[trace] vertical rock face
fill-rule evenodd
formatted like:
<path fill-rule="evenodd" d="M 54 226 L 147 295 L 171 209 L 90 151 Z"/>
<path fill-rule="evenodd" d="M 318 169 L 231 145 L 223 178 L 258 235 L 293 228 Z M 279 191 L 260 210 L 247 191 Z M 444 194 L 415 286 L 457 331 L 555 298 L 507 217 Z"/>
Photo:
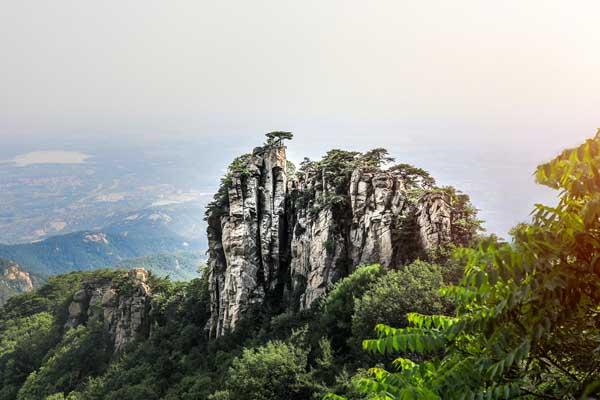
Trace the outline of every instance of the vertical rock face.
<path fill-rule="evenodd" d="M 255 152 L 246 163 L 245 170 L 232 176 L 232 181 L 227 194 L 228 211 L 225 216 L 208 216 L 209 259 L 211 294 L 211 318 L 210 325 L 214 335 L 218 336 L 234 327 L 242 315 L 251 305 L 264 302 L 266 294 L 275 294 L 281 284 L 282 261 L 286 235 L 285 216 L 286 192 L 287 182 L 285 146 L 275 146 L 262 151 Z"/>
<path fill-rule="evenodd" d="M 383 170 L 373 167 L 357 167 L 348 174 L 348 179 L 324 170 L 305 171 L 297 176 L 287 176 L 285 146 L 269 146 L 259 149 L 242 162 L 242 168 L 231 172 L 230 181 L 220 207 L 208 210 L 209 266 L 211 293 L 211 319 L 208 327 L 212 336 L 219 336 L 234 328 L 246 312 L 254 305 L 265 307 L 284 303 L 292 309 L 306 309 L 327 291 L 333 283 L 352 272 L 353 267 L 361 264 L 380 263 L 387 267 L 398 267 L 452 241 L 453 212 L 449 196 L 441 190 L 415 185 L 399 170 Z"/>
<path fill-rule="evenodd" d="M 402 222 L 411 210 L 412 204 L 408 201 L 408 197 L 403 180 L 391 173 L 379 171 L 372 171 L 357 169 L 352 175 L 350 186 L 350 192 L 353 218 L 350 233 L 352 248 L 351 258 L 354 265 L 369 263 L 375 260 L 387 267 L 401 263 L 397 256 L 400 251 L 396 239 L 399 232 L 403 227 Z"/>
<path fill-rule="evenodd" d="M 319 212 L 316 216 L 307 215 L 306 210 L 298 211 L 291 237 L 291 258 L 290 267 L 291 287 L 290 296 L 292 305 L 296 305 L 301 309 L 309 307 L 312 302 L 324 294 L 329 286 L 347 274 L 347 266 L 346 241 L 342 231 L 338 229 L 333 210 L 326 209 Z"/>
<path fill-rule="evenodd" d="M 418 202 L 418 209 L 417 213 L 419 230 L 419 238 L 425 249 L 434 249 L 446 243 L 452 242 L 452 209 L 447 196 L 438 192 L 425 194 Z"/>
<path fill-rule="evenodd" d="M 126 283 L 126 289 L 117 287 L 111 278 L 99 278 L 84 283 L 82 288 L 75 293 L 68 309 L 69 314 L 65 327 L 72 328 L 90 321 L 102 321 L 106 330 L 113 342 L 115 352 L 119 352 L 128 344 L 138 337 L 147 337 L 149 333 L 149 318 L 151 302 L 151 292 L 147 282 L 148 274 L 144 269 L 138 268 L 128 272 Z"/>

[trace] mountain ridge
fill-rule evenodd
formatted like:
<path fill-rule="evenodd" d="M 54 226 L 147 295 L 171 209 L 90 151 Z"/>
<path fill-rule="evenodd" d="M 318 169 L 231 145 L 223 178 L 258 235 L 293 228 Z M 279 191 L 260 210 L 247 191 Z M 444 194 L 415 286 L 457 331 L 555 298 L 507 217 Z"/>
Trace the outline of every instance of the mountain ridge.
<path fill-rule="evenodd" d="M 125 260 L 161 253 L 190 252 L 203 250 L 202 241 L 193 241 L 175 234 L 167 229 L 156 226 L 151 231 L 110 229 L 82 231 L 56 236 L 37 242 L 25 244 L 7 245 L 0 244 L 0 257 L 12 260 L 27 267 L 29 271 L 47 276 L 78 270 L 88 270 L 109 267 Z"/>

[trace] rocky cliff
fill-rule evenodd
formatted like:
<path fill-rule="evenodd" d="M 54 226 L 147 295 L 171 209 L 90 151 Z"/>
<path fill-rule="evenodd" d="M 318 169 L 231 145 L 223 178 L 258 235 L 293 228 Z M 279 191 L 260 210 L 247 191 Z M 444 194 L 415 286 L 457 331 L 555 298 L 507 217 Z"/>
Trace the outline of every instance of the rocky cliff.
<path fill-rule="evenodd" d="M 286 147 L 271 143 L 235 160 L 207 212 L 209 248 L 209 277 L 211 293 L 211 317 L 209 328 L 211 336 L 219 336 L 234 328 L 247 311 L 257 304 L 264 309 L 306 309 L 327 291 L 334 282 L 347 275 L 359 264 L 378 263 L 390 268 L 398 267 L 418 257 L 424 258 L 449 243 L 468 239 L 458 225 L 464 225 L 465 211 L 459 209 L 455 191 L 435 187 L 435 182 L 426 172 L 405 164 L 386 169 L 381 169 L 383 148 L 365 154 L 335 150 L 330 152 L 319 162 L 305 161 L 298 173 L 293 173 L 286 159 Z"/>
<path fill-rule="evenodd" d="M 99 278 L 84 282 L 82 288 L 75 293 L 68 309 L 68 319 L 64 328 L 72 328 L 90 321 L 101 321 L 113 344 L 115 352 L 119 352 L 136 338 L 149 336 L 150 325 L 151 291 L 147 284 L 148 274 L 143 268 L 131 269 L 122 281 L 117 282 L 111 278 Z"/>
<path fill-rule="evenodd" d="M 287 266 L 284 253 L 288 249 L 286 221 L 287 178 L 285 148 L 281 146 L 254 153 L 243 165 L 243 170 L 232 175 L 230 184 L 226 186 L 227 210 L 224 216 L 216 210 L 208 216 L 208 232 L 210 267 L 210 290 L 212 295 L 211 314 L 211 329 L 218 335 L 234 327 L 243 313 L 250 305 L 263 302 L 267 294 L 275 294 L 281 291 L 284 280 L 281 276 Z"/>
<path fill-rule="evenodd" d="M 28 292 L 32 290 L 40 284 L 40 280 L 33 276 L 16 263 L 8 260 L 0 259 L 0 308 L 11 297 L 20 293 Z"/>

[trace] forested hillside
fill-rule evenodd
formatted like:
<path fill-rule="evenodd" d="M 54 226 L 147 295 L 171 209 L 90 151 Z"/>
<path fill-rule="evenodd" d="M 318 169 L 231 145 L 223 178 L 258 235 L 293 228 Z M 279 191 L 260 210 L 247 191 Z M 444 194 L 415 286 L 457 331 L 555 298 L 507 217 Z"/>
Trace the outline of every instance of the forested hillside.
<path fill-rule="evenodd" d="M 531 222 L 515 227 L 511 243 L 480 233 L 476 212 L 464 194 L 437 187 L 426 172 L 407 165 L 391 170 L 379 164 L 365 171 L 366 153 L 330 152 L 321 162 L 308 162 L 295 175 L 280 167 L 281 159 L 254 154 L 233 163 L 208 214 L 211 259 L 203 274 L 190 282 L 175 282 L 138 269 L 128 272 L 112 270 L 73 273 L 51 277 L 41 289 L 11 298 L 0 313 L 0 400 L 184 399 L 237 400 L 316 399 L 590 399 L 600 390 L 599 265 L 600 233 L 600 135 L 537 169 L 536 180 L 561 192 L 558 206 L 536 205 Z M 372 226 L 385 223 L 391 236 Z M 281 155 L 276 139 L 265 144 L 279 149 L 274 154 Z M 431 201 L 431 195 L 440 195 L 443 201 Z"/>
<path fill-rule="evenodd" d="M 45 276 L 80 270 L 89 270 L 112 266 L 125 260 L 160 253 L 170 253 L 202 250 L 200 242 L 189 240 L 174 233 L 160 225 L 147 225 L 145 230 L 139 229 L 128 230 L 108 228 L 103 230 L 78 232 L 51 237 L 40 242 L 10 245 L 0 245 L 0 257 L 13 260 L 27 267 L 29 271 Z"/>

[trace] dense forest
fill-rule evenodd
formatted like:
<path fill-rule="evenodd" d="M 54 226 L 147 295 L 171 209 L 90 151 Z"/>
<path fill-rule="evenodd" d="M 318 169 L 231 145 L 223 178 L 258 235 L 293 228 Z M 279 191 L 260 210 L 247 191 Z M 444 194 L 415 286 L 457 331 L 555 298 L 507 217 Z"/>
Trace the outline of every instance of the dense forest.
<path fill-rule="evenodd" d="M 510 242 L 480 232 L 478 218 L 465 197 L 461 197 L 466 214 L 460 219 L 462 228 L 479 234 L 462 236 L 434 252 L 414 252 L 401 264 L 388 266 L 376 264 L 356 266 L 307 309 L 250 308 L 234 329 L 219 337 L 209 337 L 207 326 L 211 317 L 211 270 L 189 282 L 177 282 L 150 274 L 143 282 L 131 281 L 122 270 L 77 272 L 51 277 L 41 289 L 10 298 L 0 314 L 0 400 L 193 399 L 230 400 L 321 399 L 587 399 L 600 392 L 600 229 L 600 134 L 537 168 L 536 181 L 560 192 L 557 205 L 535 205 L 530 223 L 514 227 Z M 137 338 L 118 350 L 91 302 L 87 318 L 76 324 L 71 323 L 81 286 L 95 288 L 98 282 L 106 283 L 120 300 L 152 292 L 149 317 Z M 420 179 L 429 178 L 425 172 L 403 164 L 400 170 Z M 221 207 L 228 183 L 227 178 L 212 207 Z M 341 200 L 335 192 L 322 207 L 335 207 Z M 333 153 L 325 160 L 331 163 L 348 153 Z M 303 170 L 316 166 L 307 161 Z M 378 152 L 378 162 L 387 154 Z"/>

